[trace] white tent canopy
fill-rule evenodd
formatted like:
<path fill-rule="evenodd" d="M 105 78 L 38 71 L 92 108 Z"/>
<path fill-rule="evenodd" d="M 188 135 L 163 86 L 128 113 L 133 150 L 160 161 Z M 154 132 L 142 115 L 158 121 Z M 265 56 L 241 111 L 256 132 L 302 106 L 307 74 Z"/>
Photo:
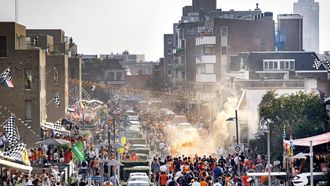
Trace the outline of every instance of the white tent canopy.
<path fill-rule="evenodd" d="M 315 146 L 330 142 L 330 132 L 328 132 L 326 133 L 310 137 L 304 138 L 293 140 L 292 141 L 295 146 L 310 146 L 310 141 L 312 141 L 312 145 Z M 284 140 L 284 143 L 289 144 L 290 144 L 290 141 L 288 140 Z"/>

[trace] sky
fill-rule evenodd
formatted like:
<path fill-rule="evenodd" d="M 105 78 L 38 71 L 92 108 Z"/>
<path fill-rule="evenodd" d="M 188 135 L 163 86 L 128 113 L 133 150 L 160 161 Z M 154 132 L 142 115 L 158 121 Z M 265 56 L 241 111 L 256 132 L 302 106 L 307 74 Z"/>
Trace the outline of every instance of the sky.
<path fill-rule="evenodd" d="M 72 37 L 77 44 L 79 53 L 84 54 L 99 54 L 120 53 L 127 49 L 130 53 L 145 54 L 147 61 L 156 61 L 163 56 L 163 34 L 172 33 L 173 23 L 179 22 L 182 12 L 182 6 L 191 5 L 192 0 L 17 0 L 18 4 L 18 23 L 25 25 L 28 29 L 53 28 L 59 28 L 65 31 L 66 35 Z M 262 11 L 269 11 L 274 12 L 274 18 L 279 13 L 293 13 L 293 2 L 298 0 L 217 0 L 217 7 L 226 10 L 232 9 L 237 10 L 253 10 L 257 2 Z M 317 0 L 320 4 L 320 51 L 330 50 L 330 0 Z M 0 0 L 0 21 L 15 21 L 14 0 Z"/>

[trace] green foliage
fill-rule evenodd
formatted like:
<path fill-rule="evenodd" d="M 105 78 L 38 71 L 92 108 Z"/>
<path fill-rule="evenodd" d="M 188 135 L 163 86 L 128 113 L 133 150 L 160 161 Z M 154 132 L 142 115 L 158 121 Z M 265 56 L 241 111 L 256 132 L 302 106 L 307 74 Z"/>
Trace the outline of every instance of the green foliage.
<path fill-rule="evenodd" d="M 271 152 L 272 159 L 280 159 L 283 152 L 282 140 L 283 138 L 283 130 L 285 130 L 286 135 L 286 139 L 289 139 L 290 129 L 292 130 L 293 136 L 294 139 L 307 137 L 323 133 L 329 131 L 329 125 L 327 120 L 328 118 L 326 108 L 318 96 L 305 94 L 301 92 L 297 94 L 295 94 L 288 96 L 283 96 L 276 98 L 274 97 L 276 96 L 274 92 L 267 92 L 263 98 L 259 106 L 259 110 L 260 118 L 264 117 L 272 121 L 270 125 L 271 133 L 271 148 L 273 149 Z M 258 143 L 264 143 L 266 138 L 263 136 L 255 142 L 254 148 L 258 147 L 261 153 L 265 153 L 267 148 L 262 148 Z"/>
<path fill-rule="evenodd" d="M 268 91 L 262 98 L 262 99 L 259 105 L 259 108 L 266 106 L 272 103 L 276 98 L 277 94 L 276 95 L 275 91 Z"/>

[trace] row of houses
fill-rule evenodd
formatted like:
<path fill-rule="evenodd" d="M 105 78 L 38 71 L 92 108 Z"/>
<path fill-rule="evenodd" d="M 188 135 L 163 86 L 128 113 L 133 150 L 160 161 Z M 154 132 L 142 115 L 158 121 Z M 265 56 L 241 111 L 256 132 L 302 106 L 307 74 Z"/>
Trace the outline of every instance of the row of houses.
<path fill-rule="evenodd" d="M 78 55 L 77 46 L 73 41 L 73 39 L 66 36 L 63 30 L 57 29 L 28 29 L 24 26 L 13 22 L 0 22 L 0 71 L 2 72 L 9 67 L 11 71 L 13 87 L 11 88 L 0 87 L 0 123 L 3 123 L 12 114 L 16 115 L 17 120 L 22 122 L 17 124 L 18 130 L 25 131 L 20 133 L 27 144 L 31 146 L 42 137 L 40 127 L 42 123 L 49 122 L 55 122 L 61 118 L 64 118 L 66 109 L 77 101 L 81 99 L 81 83 L 74 83 L 70 80 L 77 80 L 81 81 L 82 75 L 82 61 Z"/>
<path fill-rule="evenodd" d="M 109 98 L 109 91 L 90 86 L 94 83 L 96 84 L 111 85 L 114 90 L 127 84 L 135 88 L 144 89 L 149 86 L 149 82 L 155 67 L 155 62 L 145 62 L 144 54 L 130 54 L 127 50 L 120 54 L 116 54 L 86 55 L 78 54 L 78 47 L 71 37 L 66 36 L 64 31 L 60 29 L 29 29 L 24 26 L 14 22 L 0 22 L 0 73 L 9 68 L 11 71 L 11 81 L 14 86 L 10 88 L 0 87 L 0 123 L 5 122 L 10 115 L 14 114 L 19 122 L 17 125 L 18 130 L 27 132 L 21 132 L 21 136 L 28 145 L 32 146 L 45 135 L 41 130 L 41 125 L 46 122 L 50 122 L 54 123 L 60 119 L 64 118 L 68 108 L 72 107 L 78 101 L 84 98 L 97 97 L 105 101 Z"/>

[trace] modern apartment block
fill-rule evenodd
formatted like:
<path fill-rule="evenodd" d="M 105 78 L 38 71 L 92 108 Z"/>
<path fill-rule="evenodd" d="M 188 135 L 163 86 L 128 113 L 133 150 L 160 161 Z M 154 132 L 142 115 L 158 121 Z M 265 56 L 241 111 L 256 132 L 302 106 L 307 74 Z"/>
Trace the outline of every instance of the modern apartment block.
<path fill-rule="evenodd" d="M 38 136 L 31 133 L 31 132 L 25 125 L 20 123 L 19 119 L 28 124 L 36 134 L 40 134 L 40 124 L 46 121 L 47 117 L 46 106 L 47 101 L 46 96 L 46 51 L 39 48 L 27 45 L 25 40 L 29 40 L 26 34 L 26 27 L 14 22 L 0 22 L 0 69 L 1 73 L 5 69 L 10 66 L 14 69 L 12 80 L 15 88 L 8 88 L 0 87 L 0 98 L 1 112 L 0 123 L 3 123 L 10 116 L 10 112 L 15 114 L 18 130 L 27 132 L 21 132 L 20 134 L 25 143 L 30 147 L 34 145 L 36 141 L 40 140 Z"/>
<path fill-rule="evenodd" d="M 172 84 L 173 82 L 173 59 L 174 61 L 173 54 L 174 45 L 173 40 L 173 34 L 164 34 L 164 59 L 163 68 L 162 66 L 164 73 L 164 77 L 162 77 L 164 81 L 163 84 L 164 86 L 168 86 L 168 84 Z"/>
<path fill-rule="evenodd" d="M 211 30 L 213 34 L 216 38 L 216 44 L 214 47 L 216 58 L 216 63 L 215 67 L 216 71 L 217 82 L 225 82 L 229 80 L 229 76 L 227 76 L 229 69 L 230 58 L 237 55 L 242 52 L 259 51 L 274 51 L 274 27 L 273 14 L 270 12 L 264 12 L 266 13 L 261 13 L 255 16 L 254 19 L 246 19 L 248 20 L 239 19 L 215 18 L 209 21 L 205 24 L 206 29 Z"/>
<path fill-rule="evenodd" d="M 295 14 L 299 14 L 304 17 L 303 18 L 303 46 L 305 51 L 313 51 L 317 53 L 319 53 L 319 3 L 314 1 L 315 0 L 299 0 L 293 4 L 293 11 Z"/>
<path fill-rule="evenodd" d="M 282 44 L 278 49 L 277 47 L 278 50 L 287 51 L 302 51 L 303 49 L 303 18 L 301 15 L 297 14 L 279 14 L 277 17 L 277 26 L 278 31 L 277 36 L 281 38 L 278 39 L 281 40 Z"/>
<path fill-rule="evenodd" d="M 196 99 L 197 111 L 199 115 L 202 106 L 206 104 L 208 109 L 212 113 L 211 109 L 215 110 L 217 89 L 216 78 L 215 68 L 216 60 L 216 56 L 214 53 L 214 46 L 216 43 L 216 36 L 211 36 L 203 35 L 196 38 L 196 82 L 195 86 L 196 94 L 195 101 Z"/>

